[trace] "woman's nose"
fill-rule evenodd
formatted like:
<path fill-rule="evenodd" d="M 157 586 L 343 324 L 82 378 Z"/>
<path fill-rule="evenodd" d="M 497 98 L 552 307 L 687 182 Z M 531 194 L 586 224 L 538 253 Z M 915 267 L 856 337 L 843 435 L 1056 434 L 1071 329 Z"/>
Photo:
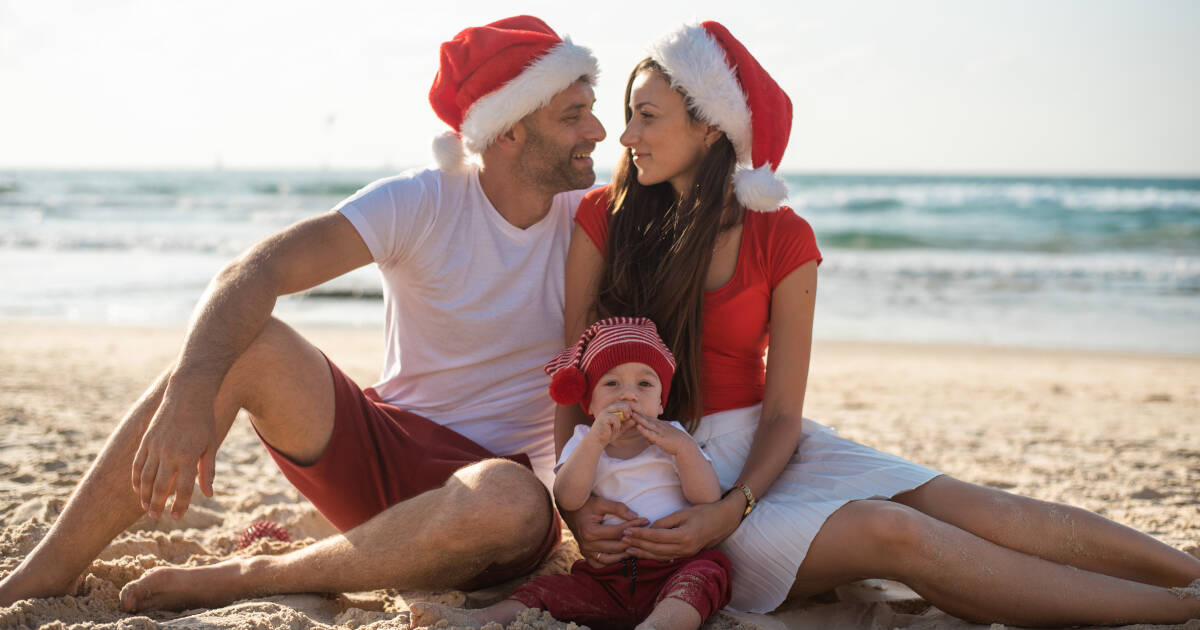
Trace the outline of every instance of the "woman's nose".
<path fill-rule="evenodd" d="M 634 124 L 631 121 L 626 127 L 619 139 L 620 143 L 624 146 L 631 147 L 637 139 L 637 135 Z"/>

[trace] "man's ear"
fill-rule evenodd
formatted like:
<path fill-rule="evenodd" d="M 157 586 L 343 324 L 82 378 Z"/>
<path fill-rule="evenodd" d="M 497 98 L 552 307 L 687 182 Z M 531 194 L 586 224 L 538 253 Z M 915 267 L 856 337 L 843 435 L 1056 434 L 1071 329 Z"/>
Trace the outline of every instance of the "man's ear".
<path fill-rule="evenodd" d="M 522 146 L 527 135 L 527 131 L 523 121 L 518 121 L 510 128 L 497 136 L 493 144 L 508 147 L 518 147 Z"/>

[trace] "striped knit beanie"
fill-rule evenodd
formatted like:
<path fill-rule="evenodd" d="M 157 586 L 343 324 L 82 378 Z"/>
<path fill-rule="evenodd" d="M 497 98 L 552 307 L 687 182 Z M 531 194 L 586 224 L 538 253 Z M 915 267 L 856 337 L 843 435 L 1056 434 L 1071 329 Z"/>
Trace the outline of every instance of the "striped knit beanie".
<path fill-rule="evenodd" d="M 555 402 L 561 405 L 580 403 L 584 410 L 588 411 L 594 384 L 604 373 L 623 363 L 636 362 L 648 365 L 656 372 L 662 385 L 662 403 L 665 408 L 676 363 L 671 353 L 659 336 L 655 325 L 650 319 L 642 317 L 614 317 L 601 320 L 591 325 L 582 335 L 577 343 L 564 349 L 544 366 L 545 372 L 551 376 L 550 395 Z"/>

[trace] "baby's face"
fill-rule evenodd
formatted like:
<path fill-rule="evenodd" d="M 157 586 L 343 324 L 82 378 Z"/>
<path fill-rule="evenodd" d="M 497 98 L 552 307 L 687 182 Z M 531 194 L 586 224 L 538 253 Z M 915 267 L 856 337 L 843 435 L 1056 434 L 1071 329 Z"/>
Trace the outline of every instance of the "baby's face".
<path fill-rule="evenodd" d="M 599 413 L 619 403 L 624 403 L 634 411 L 655 419 L 663 412 L 661 400 L 662 385 L 656 372 L 649 366 L 643 363 L 631 362 L 618 365 L 601 376 L 593 388 L 589 412 L 594 417 Z"/>

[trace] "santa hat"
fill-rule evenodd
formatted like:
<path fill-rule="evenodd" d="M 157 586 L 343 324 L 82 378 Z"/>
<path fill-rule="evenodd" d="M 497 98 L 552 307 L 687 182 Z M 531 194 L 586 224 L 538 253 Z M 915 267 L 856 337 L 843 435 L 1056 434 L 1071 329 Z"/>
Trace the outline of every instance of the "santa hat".
<path fill-rule="evenodd" d="M 462 169 L 468 153 L 480 154 L 500 135 L 526 116 L 547 104 L 555 95 L 584 76 L 594 81 L 598 73 L 598 65 L 590 50 L 572 43 L 569 38 L 561 38 L 541 20 L 535 17 L 523 15 L 500 20 L 484 26 L 467 28 L 441 45 L 439 69 L 430 91 L 429 99 L 437 115 L 454 129 L 434 140 L 434 155 L 440 168 L 452 171 Z"/>
<path fill-rule="evenodd" d="M 569 405 L 579 402 L 586 411 L 590 405 L 592 390 L 597 380 L 614 367 L 625 363 L 636 362 L 648 365 L 656 372 L 662 385 L 662 403 L 665 408 L 676 361 L 658 334 L 655 325 L 650 319 L 642 317 L 614 317 L 597 321 L 584 332 L 577 343 L 563 350 L 544 366 L 546 373 L 551 376 L 550 395 L 555 402 L 561 405 Z"/>
<path fill-rule="evenodd" d="M 697 25 L 688 25 L 661 38 L 650 46 L 649 56 L 666 71 L 674 88 L 682 90 L 687 96 L 689 104 L 702 120 L 721 129 L 734 146 L 738 164 L 734 179 L 735 195 L 740 203 L 752 210 L 775 211 L 787 195 L 786 183 L 774 172 L 782 158 L 789 137 L 792 118 L 791 100 L 740 42 L 721 24 L 710 20 Z"/>

